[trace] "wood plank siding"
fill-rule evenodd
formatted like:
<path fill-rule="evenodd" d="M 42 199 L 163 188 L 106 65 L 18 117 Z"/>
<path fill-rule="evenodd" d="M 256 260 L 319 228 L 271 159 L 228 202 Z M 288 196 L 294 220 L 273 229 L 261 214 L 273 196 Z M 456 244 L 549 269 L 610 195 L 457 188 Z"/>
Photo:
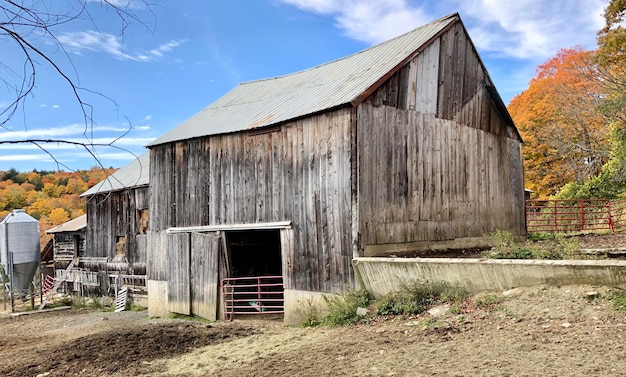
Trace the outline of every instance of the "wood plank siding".
<path fill-rule="evenodd" d="M 507 126 L 487 88 L 492 84 L 473 46 L 461 24 L 457 23 L 405 65 L 358 107 L 357 128 L 359 171 L 359 224 L 362 240 L 361 245 L 402 243 L 420 241 L 440 241 L 468 237 L 480 237 L 496 228 L 505 229 L 517 235 L 525 235 L 523 205 L 523 175 L 521 163 L 521 142 L 513 128 Z"/>
<path fill-rule="evenodd" d="M 384 106 L 362 104 L 358 110 L 359 133 L 359 157 L 360 169 L 359 186 L 361 230 L 364 244 L 387 244 L 420 241 L 440 241 L 468 237 L 479 237 L 498 228 L 524 235 L 523 191 L 519 142 L 511 139 L 462 125 L 454 121 L 438 119 L 433 115 Z"/>
<path fill-rule="evenodd" d="M 107 258 L 108 263 L 114 263 L 122 272 L 142 275 L 146 273 L 146 258 L 148 218 L 149 191 L 148 187 L 139 187 L 108 193 L 100 193 L 87 197 L 86 203 L 87 207 L 87 219 L 86 242 L 87 246 L 84 255 L 87 259 L 92 258 Z"/>
<path fill-rule="evenodd" d="M 168 276 L 170 265 L 166 238 L 153 233 L 161 233 L 170 227 L 291 221 L 293 229 L 289 250 L 283 250 L 283 275 L 290 277 L 284 281 L 288 289 L 330 292 L 345 290 L 353 281 L 351 236 L 351 155 L 350 128 L 353 111 L 347 107 L 281 125 L 263 132 L 255 131 L 193 139 L 158 146 L 151 148 L 151 193 L 150 197 L 151 247 L 156 247 L 151 256 L 149 279 L 161 279 Z"/>

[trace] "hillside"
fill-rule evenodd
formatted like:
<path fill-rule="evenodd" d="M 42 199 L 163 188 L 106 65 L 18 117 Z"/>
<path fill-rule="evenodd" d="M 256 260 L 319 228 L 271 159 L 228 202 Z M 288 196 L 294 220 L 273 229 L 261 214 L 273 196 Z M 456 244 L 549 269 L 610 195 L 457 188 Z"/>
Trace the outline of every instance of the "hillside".
<path fill-rule="evenodd" d="M 42 248 L 50 237 L 45 235 L 45 231 L 55 226 L 82 215 L 85 213 L 85 200 L 79 196 L 88 189 L 116 170 L 95 168 L 73 172 L 58 171 L 54 172 L 47 171 L 17 172 L 14 168 L 7 171 L 0 171 L 0 220 L 13 210 L 23 208 L 30 215 L 40 221 L 41 241 Z"/>

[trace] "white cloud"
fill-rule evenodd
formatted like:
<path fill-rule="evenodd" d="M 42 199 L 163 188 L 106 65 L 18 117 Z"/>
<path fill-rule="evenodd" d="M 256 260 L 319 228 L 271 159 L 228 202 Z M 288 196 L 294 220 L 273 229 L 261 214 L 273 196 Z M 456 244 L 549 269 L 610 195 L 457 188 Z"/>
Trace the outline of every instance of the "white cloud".
<path fill-rule="evenodd" d="M 284 3 L 292 5 L 303 10 L 334 17 L 338 28 L 342 29 L 348 37 L 371 44 L 382 42 L 411 30 L 432 20 L 420 7 L 410 5 L 404 0 L 280 0 Z"/>
<path fill-rule="evenodd" d="M 14 154 L 12 155 L 6 155 L 0 156 L 0 161 L 31 161 L 42 160 L 42 156 L 45 156 L 42 154 Z"/>
<path fill-rule="evenodd" d="M 432 1 L 388 0 L 278 0 L 307 12 L 311 12 L 331 17 L 335 20 L 337 27 L 343 30 L 350 38 L 372 44 L 386 40 L 447 14 L 459 11 L 474 42 L 480 50 L 498 52 L 505 56 L 517 58 L 544 58 L 554 55 L 558 49 L 580 45 L 586 48 L 595 48 L 595 33 L 603 26 L 602 12 L 607 0 L 571 0 L 564 2 L 549 0 L 522 0 L 512 1 L 490 0 L 441 0 L 434 5 Z"/>
<path fill-rule="evenodd" d="M 87 0 L 87 2 L 95 3 L 99 3 L 105 5 L 109 4 L 123 9 L 143 9 L 147 8 L 146 2 L 142 0 L 107 0 L 106 3 L 102 0 Z"/>
<path fill-rule="evenodd" d="M 10 131 L 0 132 L 0 141 L 35 139 L 65 137 L 73 135 L 81 135 L 85 133 L 100 132 L 124 132 L 128 131 L 128 127 L 118 126 L 99 126 L 87 127 L 83 124 L 73 124 L 61 127 L 39 128 L 20 131 Z"/>
<path fill-rule="evenodd" d="M 80 55 L 87 51 L 96 52 L 102 52 L 111 55 L 120 60 L 145 61 L 151 61 L 164 56 L 164 54 L 181 45 L 186 40 L 174 40 L 164 44 L 154 49 L 150 50 L 148 54 L 139 52 L 133 53 L 125 51 L 119 37 L 111 34 L 88 30 L 90 31 L 69 32 L 61 34 L 57 37 L 58 42 L 69 52 Z"/>
<path fill-rule="evenodd" d="M 162 57 L 165 52 L 169 52 L 170 51 L 176 47 L 180 46 L 183 43 L 187 41 L 185 40 L 176 40 L 162 45 L 155 49 L 151 50 L 150 49 L 150 53 L 155 56 Z"/>
<path fill-rule="evenodd" d="M 473 40 L 479 49 L 502 52 L 506 55 L 519 58 L 547 57 L 552 56 L 560 49 L 580 45 L 586 48 L 595 48 L 595 34 L 603 25 L 603 9 L 606 5 L 606 0 L 572 0 L 564 2 L 541 0 L 522 0 L 505 2 L 494 0 L 456 0 L 462 12 L 461 16 L 467 15 L 472 25 L 469 32 Z"/>

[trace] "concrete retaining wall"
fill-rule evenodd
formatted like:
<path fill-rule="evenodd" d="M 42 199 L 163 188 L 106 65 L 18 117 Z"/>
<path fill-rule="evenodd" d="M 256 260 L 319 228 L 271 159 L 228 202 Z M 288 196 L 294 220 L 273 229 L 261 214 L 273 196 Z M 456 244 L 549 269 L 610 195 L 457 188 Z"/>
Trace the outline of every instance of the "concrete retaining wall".
<path fill-rule="evenodd" d="M 375 297 L 379 298 L 390 292 L 398 290 L 401 282 L 415 280 L 444 281 L 453 284 L 458 281 L 471 293 L 495 290 L 503 290 L 521 286 L 530 286 L 544 284 L 561 286 L 579 284 L 599 285 L 626 288 L 626 260 L 519 260 L 471 259 L 436 258 L 366 258 L 355 258 L 352 263 L 357 277 L 357 282 Z"/>

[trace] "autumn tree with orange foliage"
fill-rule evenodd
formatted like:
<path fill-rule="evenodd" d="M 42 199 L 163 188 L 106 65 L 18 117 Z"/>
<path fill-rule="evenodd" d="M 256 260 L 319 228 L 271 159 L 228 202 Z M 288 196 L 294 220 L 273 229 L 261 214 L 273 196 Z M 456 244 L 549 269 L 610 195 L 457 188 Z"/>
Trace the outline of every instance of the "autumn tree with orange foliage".
<path fill-rule="evenodd" d="M 598 70 L 601 84 L 604 90 L 604 95 L 598 108 L 605 115 L 608 134 L 608 139 L 611 148 L 608 160 L 603 166 L 599 174 L 581 183 L 577 182 L 568 183 L 557 196 L 561 198 L 626 198 L 626 28 L 624 28 L 624 20 L 626 13 L 626 0 L 610 0 L 604 14 L 606 24 L 598 33 L 598 48 L 594 56 L 594 61 Z"/>
<path fill-rule="evenodd" d="M 35 171 L 23 173 L 17 172 L 14 168 L 7 171 L 0 171 L 0 220 L 13 210 L 23 208 L 30 215 L 39 220 L 41 235 L 42 248 L 51 236 L 46 235 L 45 231 L 55 226 L 85 214 L 85 200 L 79 196 L 95 184 L 103 180 L 115 170 L 109 169 L 91 168 L 93 169 L 74 172 L 39 172 Z"/>
<path fill-rule="evenodd" d="M 539 66 L 536 75 L 530 82 L 529 88 L 512 99 L 508 108 L 525 142 L 523 149 L 524 164 L 526 176 L 526 187 L 534 191 L 539 198 L 545 198 L 555 194 L 568 182 L 582 182 L 598 174 L 609 155 L 608 129 L 606 125 L 606 119 L 598 108 L 606 94 L 593 59 L 593 51 L 585 51 L 579 47 L 560 50 L 556 56 Z"/>

